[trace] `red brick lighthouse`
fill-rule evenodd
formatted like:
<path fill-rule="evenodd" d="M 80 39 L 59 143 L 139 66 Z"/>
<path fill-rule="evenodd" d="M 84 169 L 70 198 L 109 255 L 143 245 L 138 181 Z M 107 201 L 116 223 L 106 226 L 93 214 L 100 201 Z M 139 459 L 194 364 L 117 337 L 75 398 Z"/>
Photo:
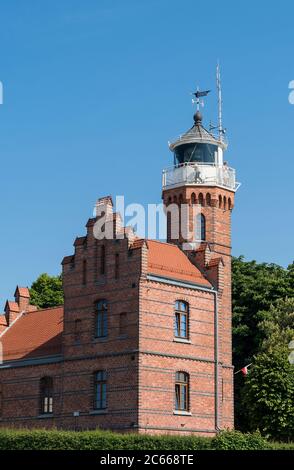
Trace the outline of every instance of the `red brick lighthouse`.
<path fill-rule="evenodd" d="M 216 429 L 222 428 L 225 422 L 229 423 L 233 418 L 232 387 L 232 369 L 231 364 L 232 358 L 231 325 L 232 318 L 231 291 L 231 215 L 234 205 L 234 197 L 239 185 L 236 181 L 235 172 L 224 159 L 224 153 L 227 148 L 220 120 L 219 134 L 215 136 L 203 126 L 201 113 L 198 109 L 194 116 L 194 125 L 178 139 L 169 145 L 174 155 L 174 166 L 163 171 L 163 188 L 162 197 L 167 210 L 167 239 L 169 243 L 174 243 L 179 246 L 193 264 L 199 268 L 215 288 L 214 323 L 214 352 L 215 368 L 214 383 L 216 399 L 215 420 Z M 174 216 L 173 210 L 169 211 L 168 207 L 178 207 L 179 217 Z"/>
<path fill-rule="evenodd" d="M 75 239 L 73 253 L 62 260 L 64 305 L 53 309 L 38 310 L 30 304 L 29 289 L 17 287 L 14 302 L 6 301 L 4 315 L 0 316 L 0 340 L 3 351 L 3 362 L 0 366 L 0 427 L 55 427 L 69 429 L 110 429 L 123 432 L 213 435 L 221 429 L 233 427 L 233 377 L 231 335 L 231 216 L 236 188 L 235 173 L 223 159 L 226 146 L 221 125 L 217 136 L 206 130 L 198 109 L 191 129 L 170 145 L 174 158 L 174 167 L 163 171 L 162 195 L 167 211 L 167 243 L 139 238 L 128 228 L 122 226 L 119 214 L 114 211 L 111 197 L 100 198 L 97 203 L 104 206 L 108 222 L 114 225 L 114 239 L 96 238 L 94 228 L 98 218 L 88 219 L 86 235 Z M 179 234 L 175 234 L 179 222 Z"/>

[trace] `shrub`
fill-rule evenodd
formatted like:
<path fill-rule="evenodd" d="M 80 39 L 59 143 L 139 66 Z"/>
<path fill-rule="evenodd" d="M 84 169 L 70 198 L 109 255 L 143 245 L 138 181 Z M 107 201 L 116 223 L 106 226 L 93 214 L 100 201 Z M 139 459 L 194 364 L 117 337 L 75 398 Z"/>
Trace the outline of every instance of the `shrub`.
<path fill-rule="evenodd" d="M 263 450 L 268 449 L 268 443 L 266 439 L 262 437 L 259 432 L 251 433 L 242 433 L 239 431 L 222 431 L 219 435 L 212 439 L 211 448 L 217 450 Z"/>
<path fill-rule="evenodd" d="M 168 450 L 244 450 L 262 450 L 266 449 L 279 450 L 294 449 L 294 443 L 290 444 L 270 443 L 258 433 L 249 434 L 243 434 L 238 431 L 225 431 L 214 437 L 188 436 L 172 436 L 166 435 L 156 436 L 132 434 L 121 434 L 105 431 L 85 431 L 81 432 L 50 430 L 22 430 L 2 429 L 0 432 L 0 450 L 145 450 L 157 450 L 161 451 Z"/>

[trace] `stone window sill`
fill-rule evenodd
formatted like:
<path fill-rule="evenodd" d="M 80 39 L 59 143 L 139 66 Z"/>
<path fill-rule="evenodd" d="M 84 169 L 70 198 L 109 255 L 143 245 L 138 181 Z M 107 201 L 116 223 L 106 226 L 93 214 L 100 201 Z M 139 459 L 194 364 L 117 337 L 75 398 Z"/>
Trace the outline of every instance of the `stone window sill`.
<path fill-rule="evenodd" d="M 106 409 L 103 409 L 99 410 L 92 410 L 88 413 L 91 415 L 100 415 L 107 414 L 108 410 Z"/>
<path fill-rule="evenodd" d="M 192 416 L 192 413 L 187 411 L 175 410 L 173 412 L 174 415 L 185 416 Z"/>
<path fill-rule="evenodd" d="M 94 343 L 104 342 L 108 341 L 108 337 L 107 336 L 105 337 L 95 337 L 93 340 Z"/>
<path fill-rule="evenodd" d="M 36 418 L 41 419 L 49 419 L 54 418 L 54 415 L 50 413 L 46 414 L 42 414 L 38 415 L 38 417 Z"/>
<path fill-rule="evenodd" d="M 173 340 L 175 342 L 186 344 L 191 344 L 191 340 L 188 339 L 175 337 Z"/>

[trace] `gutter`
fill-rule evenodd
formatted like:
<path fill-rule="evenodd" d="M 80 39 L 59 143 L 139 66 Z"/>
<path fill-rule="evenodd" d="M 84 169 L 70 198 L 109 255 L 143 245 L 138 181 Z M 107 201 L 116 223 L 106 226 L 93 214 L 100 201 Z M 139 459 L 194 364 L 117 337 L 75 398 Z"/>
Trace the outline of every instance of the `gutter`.
<path fill-rule="evenodd" d="M 147 279 L 151 281 L 160 282 L 166 284 L 171 284 L 180 287 L 203 291 L 214 295 L 214 360 L 215 368 L 214 372 L 215 384 L 214 394 L 215 404 L 215 428 L 216 432 L 220 432 L 219 419 L 219 330 L 218 307 L 218 292 L 215 287 L 209 288 L 192 283 L 168 278 L 150 274 L 148 274 Z"/>

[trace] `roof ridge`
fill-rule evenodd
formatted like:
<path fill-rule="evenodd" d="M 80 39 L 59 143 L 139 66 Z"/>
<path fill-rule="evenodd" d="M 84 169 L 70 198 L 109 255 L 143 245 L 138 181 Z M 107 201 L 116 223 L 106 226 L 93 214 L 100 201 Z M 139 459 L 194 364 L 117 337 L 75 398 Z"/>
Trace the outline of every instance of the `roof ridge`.
<path fill-rule="evenodd" d="M 150 242 L 155 242 L 161 244 L 167 245 L 171 247 L 178 248 L 181 252 L 181 250 L 177 245 L 173 243 L 165 242 L 155 239 L 147 239 L 149 238 L 145 239 L 147 242 L 152 241 Z"/>
<path fill-rule="evenodd" d="M 60 308 L 64 308 L 64 304 L 60 304 L 62 305 L 56 306 L 45 308 L 39 309 L 31 311 L 26 311 L 23 313 L 27 314 L 40 312 L 56 309 Z"/>

